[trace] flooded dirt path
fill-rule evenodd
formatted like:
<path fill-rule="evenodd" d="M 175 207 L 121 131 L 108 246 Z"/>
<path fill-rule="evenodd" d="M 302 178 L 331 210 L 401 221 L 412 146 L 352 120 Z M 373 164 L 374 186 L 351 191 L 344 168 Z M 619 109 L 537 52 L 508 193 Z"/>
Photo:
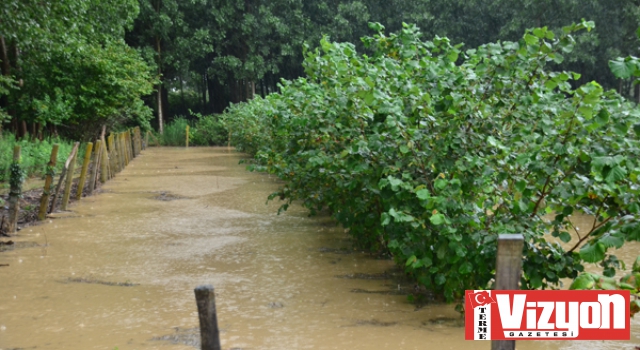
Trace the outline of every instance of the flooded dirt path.
<path fill-rule="evenodd" d="M 21 230 L 14 250 L 0 253 L 0 272 L 0 349 L 195 349 L 199 340 L 198 325 L 193 288 L 201 284 L 215 285 L 223 349 L 490 349 L 489 342 L 464 342 L 463 322 L 452 305 L 430 304 L 420 308 L 407 302 L 405 286 L 389 275 L 394 263 L 349 250 L 348 237 L 327 218 L 309 218 L 304 210 L 295 206 L 282 215 L 277 215 L 278 202 L 265 205 L 266 197 L 278 187 L 277 181 L 264 174 L 249 173 L 238 162 L 241 156 L 224 148 L 153 148 L 145 151 L 114 179 L 103 187 L 104 193 L 84 199 L 73 206 L 71 210 L 44 224 Z M 631 342 L 518 342 L 518 349 L 631 349 L 640 342 L 640 324 L 635 317 Z M 637 251 L 632 250 L 619 256 L 630 259 Z"/>

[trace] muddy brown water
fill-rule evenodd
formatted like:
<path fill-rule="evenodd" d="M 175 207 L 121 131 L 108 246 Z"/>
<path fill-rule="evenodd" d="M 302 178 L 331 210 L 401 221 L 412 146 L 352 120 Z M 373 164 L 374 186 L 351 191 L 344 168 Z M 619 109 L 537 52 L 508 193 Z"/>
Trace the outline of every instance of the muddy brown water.
<path fill-rule="evenodd" d="M 0 349 L 195 349 L 198 343 L 197 320 L 193 288 L 201 284 L 215 285 L 223 349 L 490 349 L 490 342 L 465 342 L 463 324 L 453 306 L 435 303 L 417 309 L 402 293 L 393 293 L 397 281 L 388 276 L 394 264 L 387 260 L 376 260 L 365 254 L 350 251 L 348 237 L 327 218 L 309 218 L 303 209 L 295 206 L 282 215 L 276 215 L 278 202 L 265 205 L 267 195 L 277 188 L 278 182 L 267 175 L 247 172 L 238 162 L 241 156 L 224 148 L 155 148 L 147 150 L 114 179 L 104 186 L 104 193 L 84 199 L 62 214 L 42 225 L 26 228 L 14 240 L 17 248 L 0 253 L 0 267 Z M 640 344 L 640 316 L 632 320 L 632 340 L 627 342 L 518 342 L 517 349 L 631 349 Z M 639 252 L 638 245 L 629 245 L 617 255 L 630 262 Z"/>

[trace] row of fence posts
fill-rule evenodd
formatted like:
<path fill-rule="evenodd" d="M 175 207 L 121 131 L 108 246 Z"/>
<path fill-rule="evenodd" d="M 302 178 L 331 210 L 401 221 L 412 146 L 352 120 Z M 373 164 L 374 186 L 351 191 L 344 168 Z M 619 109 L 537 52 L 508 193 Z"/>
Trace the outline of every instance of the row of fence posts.
<path fill-rule="evenodd" d="M 80 199 L 85 191 L 85 184 L 87 196 L 92 195 L 98 183 L 105 183 L 126 167 L 148 144 L 148 132 L 143 139 L 140 129 L 137 127 L 133 129 L 118 133 L 111 133 L 105 140 L 105 127 L 100 139 L 86 144 L 85 153 L 75 196 L 76 200 Z M 38 220 L 44 220 L 47 214 L 52 212 L 55 208 L 60 195 L 62 193 L 61 210 L 66 210 L 70 199 L 77 156 L 80 144 L 76 142 L 62 169 L 56 186 L 53 186 L 59 145 L 54 143 L 50 156 L 50 160 L 46 169 L 44 190 L 40 202 L 38 214 Z M 9 212 L 8 233 L 16 233 L 19 214 L 19 198 L 21 197 L 23 176 L 19 167 L 21 150 L 19 145 L 14 148 L 10 179 Z"/>

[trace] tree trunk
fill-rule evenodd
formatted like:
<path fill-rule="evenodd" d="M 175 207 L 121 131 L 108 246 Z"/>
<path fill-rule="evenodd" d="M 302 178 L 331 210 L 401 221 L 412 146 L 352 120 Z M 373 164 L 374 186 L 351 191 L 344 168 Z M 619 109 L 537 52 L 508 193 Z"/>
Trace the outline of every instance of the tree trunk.
<path fill-rule="evenodd" d="M 184 93 L 184 87 L 182 75 L 179 76 L 180 84 L 181 102 L 182 105 L 180 109 L 186 111 L 188 107 L 187 106 L 187 105 Z"/>
<path fill-rule="evenodd" d="M 11 75 L 10 68 L 10 64 L 8 47 L 7 47 L 4 36 L 0 36 L 0 44 L 2 64 L 1 69 L 2 67 L 2 74 L 5 76 L 9 76 Z"/>
<path fill-rule="evenodd" d="M 225 86 L 220 83 L 218 77 L 213 77 L 207 81 L 208 85 L 209 103 L 211 113 L 222 113 L 227 107 L 229 102 L 229 98 Z"/>
<path fill-rule="evenodd" d="M 255 95 L 255 84 L 253 81 L 245 80 L 245 88 L 246 94 L 245 96 L 247 101 L 253 99 Z"/>
<path fill-rule="evenodd" d="M 240 94 L 241 92 L 239 88 L 239 83 L 232 75 L 230 78 L 230 83 L 231 101 L 232 103 L 236 103 L 240 102 Z"/>
<path fill-rule="evenodd" d="M 207 75 L 206 70 L 205 72 L 202 76 L 202 98 L 203 114 L 207 114 Z"/>
<path fill-rule="evenodd" d="M 158 129 L 160 134 L 163 134 L 163 124 L 164 118 L 162 98 L 162 61 L 161 42 L 160 38 L 156 35 L 156 48 L 158 56 L 158 75 L 160 80 L 160 84 L 158 84 L 157 91 L 157 97 L 158 119 Z M 159 12 L 159 2 L 157 11 Z"/>
<path fill-rule="evenodd" d="M 163 114 L 162 109 L 163 111 L 162 100 L 162 89 L 160 84 L 157 89 L 157 98 L 158 118 L 158 130 L 160 134 L 163 134 Z"/>

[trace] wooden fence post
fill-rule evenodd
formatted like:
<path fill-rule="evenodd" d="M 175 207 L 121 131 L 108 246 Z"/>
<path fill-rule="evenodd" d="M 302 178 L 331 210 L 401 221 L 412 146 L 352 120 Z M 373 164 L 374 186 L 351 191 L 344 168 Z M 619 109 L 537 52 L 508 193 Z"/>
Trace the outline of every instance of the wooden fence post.
<path fill-rule="evenodd" d="M 129 161 L 128 148 L 126 145 L 126 133 L 124 132 L 122 133 L 121 134 L 121 141 L 123 153 L 124 164 L 123 169 L 129 164 Z"/>
<path fill-rule="evenodd" d="M 68 170 L 72 161 L 74 162 L 77 151 L 79 146 L 79 142 L 76 142 L 74 145 L 72 150 L 64 165 L 54 193 L 51 202 L 48 212 L 52 213 L 55 209 L 58 197 L 62 188 L 62 184 L 66 175 L 69 179 L 73 177 L 73 173 L 69 174 Z"/>
<path fill-rule="evenodd" d="M 77 157 L 77 152 L 72 152 L 73 157 L 70 163 L 67 171 L 67 175 L 63 197 L 61 205 L 61 210 L 66 210 L 67 208 L 70 197 L 71 189 L 73 182 L 73 177 L 75 169 L 75 165 Z M 74 150 L 77 150 L 79 148 L 79 144 L 77 141 L 74 146 Z"/>
<path fill-rule="evenodd" d="M 143 148 L 142 141 L 142 136 L 141 132 L 140 127 L 136 127 L 136 134 L 138 149 L 138 153 L 142 153 L 141 152 Z"/>
<path fill-rule="evenodd" d="M 130 154 L 130 158 L 132 161 L 134 157 L 135 158 L 136 155 L 135 154 L 132 141 L 132 135 L 131 130 L 128 130 L 127 133 L 127 137 Z"/>
<path fill-rule="evenodd" d="M 524 239 L 523 234 L 500 234 L 498 237 L 498 246 L 496 264 L 495 290 L 520 290 L 519 284 L 521 276 Z M 491 350 L 515 350 L 515 340 L 492 340 Z"/>
<path fill-rule="evenodd" d="M 186 128 L 186 142 L 185 144 L 187 149 L 189 146 L 189 125 L 187 125 Z"/>
<path fill-rule="evenodd" d="M 196 300 L 200 325 L 201 347 L 202 350 L 221 350 L 219 331 L 216 312 L 214 287 L 211 285 L 201 285 L 194 289 Z"/>
<path fill-rule="evenodd" d="M 129 132 L 128 130 L 124 132 L 124 136 L 125 148 L 128 160 L 127 164 L 130 163 L 133 158 L 131 152 L 131 148 L 130 150 L 131 143 L 129 137 Z"/>
<path fill-rule="evenodd" d="M 115 134 L 114 139 L 115 149 L 117 153 L 116 158 L 117 165 L 116 165 L 118 173 L 123 170 L 123 157 L 122 146 L 119 133 Z"/>
<path fill-rule="evenodd" d="M 21 145 L 15 145 L 13 153 L 13 162 L 12 171 L 10 175 L 9 209 L 8 233 L 10 234 L 16 232 L 20 206 L 20 198 L 22 194 L 22 188 L 23 174 L 19 165 L 20 161 Z M 14 171 L 19 172 L 14 174 Z"/>
<path fill-rule="evenodd" d="M 87 172 L 90 161 L 92 149 L 93 149 L 93 143 L 89 142 L 86 147 L 84 159 L 80 177 L 78 184 L 77 190 L 76 197 L 77 200 L 81 199 L 85 182 Z"/>
<path fill-rule="evenodd" d="M 88 194 L 89 196 L 93 195 L 93 192 L 95 188 L 98 171 L 100 164 L 101 142 L 100 140 L 97 140 L 95 144 L 93 160 L 93 164 L 89 180 Z"/>
<path fill-rule="evenodd" d="M 133 141 L 134 153 L 137 158 L 138 154 L 139 156 L 140 150 L 138 142 L 138 127 L 135 127 L 133 130 Z"/>
<path fill-rule="evenodd" d="M 133 159 L 133 153 L 131 147 L 130 131 L 128 129 L 125 133 L 125 137 L 126 147 L 128 154 L 129 164 Z"/>
<path fill-rule="evenodd" d="M 59 145 L 54 143 L 52 150 L 49 162 L 46 169 L 47 169 L 43 194 L 41 200 L 38 217 L 37 219 L 41 221 L 45 219 L 49 202 L 50 193 L 53 180 L 54 170 L 56 164 Z"/>
<path fill-rule="evenodd" d="M 110 178 L 113 178 L 117 172 L 115 158 L 116 154 L 114 149 L 113 134 L 112 132 L 107 139 L 108 145 L 109 160 Z"/>
<path fill-rule="evenodd" d="M 109 178 L 109 158 L 107 150 L 106 141 L 104 137 L 103 137 L 101 141 L 102 145 L 101 154 L 101 163 L 100 180 L 102 184 L 106 183 Z"/>

